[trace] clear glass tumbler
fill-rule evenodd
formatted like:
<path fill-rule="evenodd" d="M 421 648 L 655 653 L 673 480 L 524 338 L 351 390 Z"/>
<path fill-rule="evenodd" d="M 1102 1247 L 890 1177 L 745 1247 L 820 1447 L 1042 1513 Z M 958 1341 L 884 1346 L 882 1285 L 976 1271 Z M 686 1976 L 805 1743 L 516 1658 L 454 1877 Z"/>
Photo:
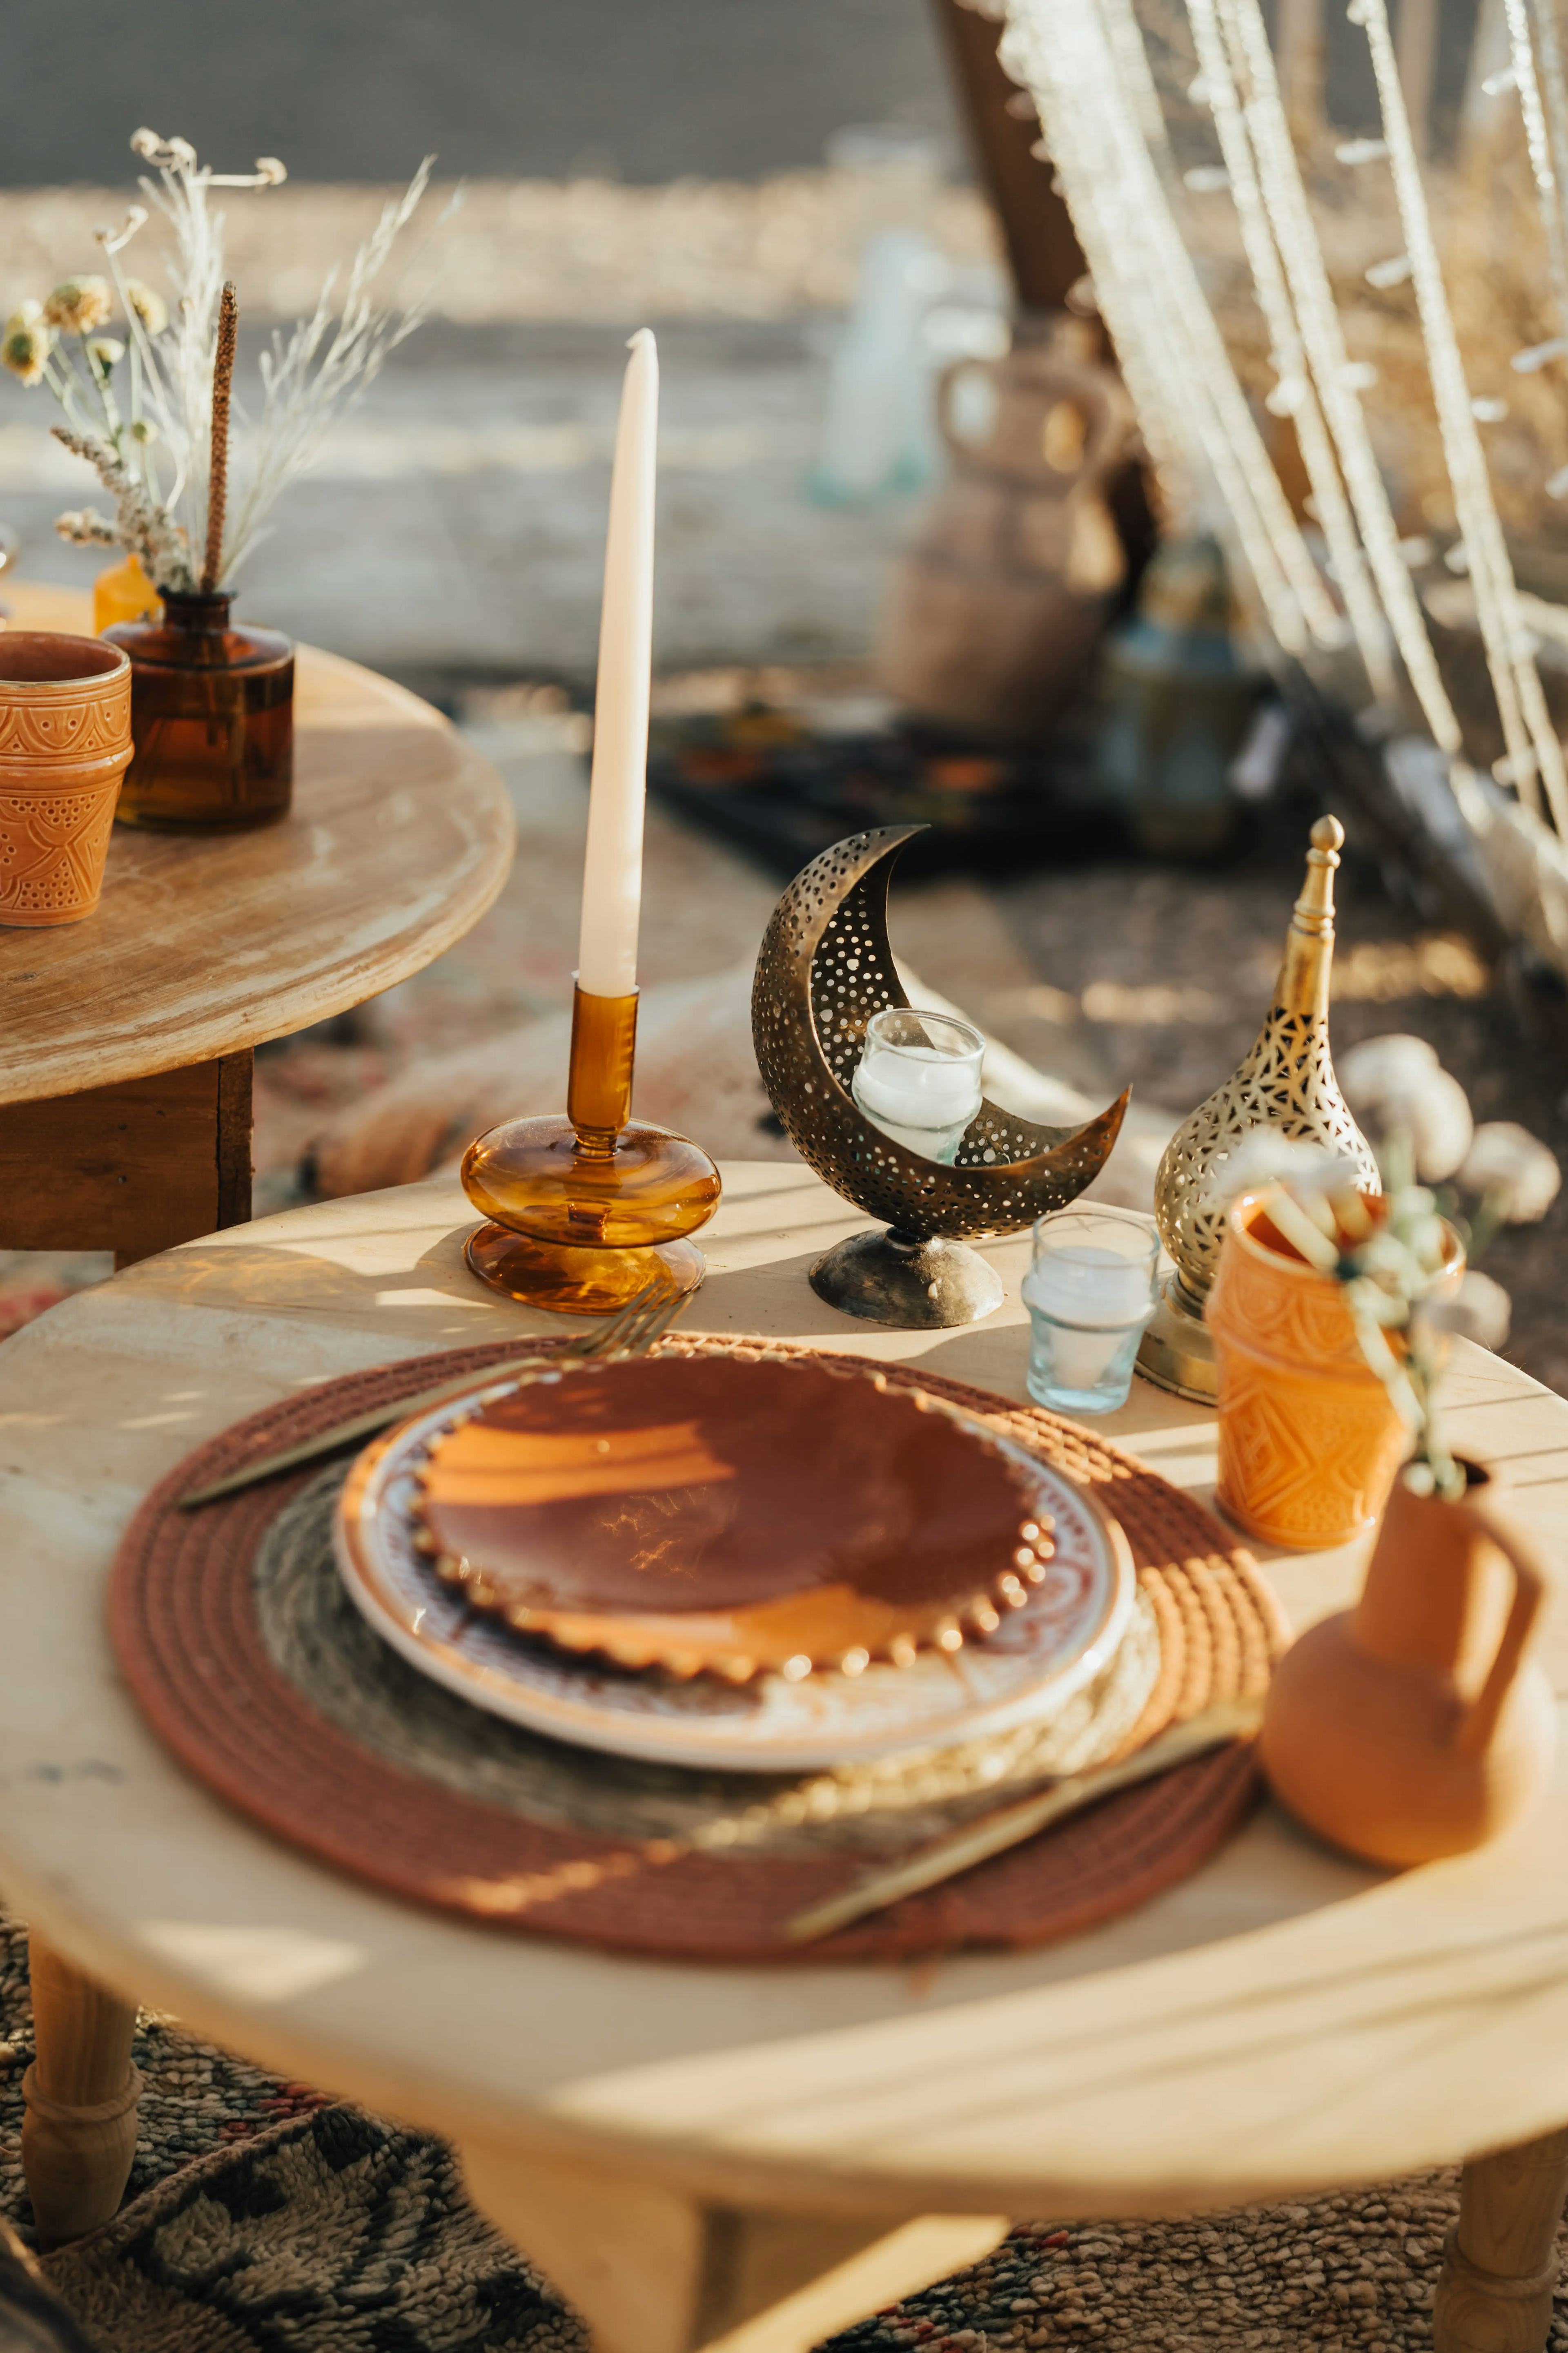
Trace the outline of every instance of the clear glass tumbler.
<path fill-rule="evenodd" d="M 1160 1244 L 1153 1219 L 1116 1208 L 1079 1204 L 1038 1219 L 1033 1229 L 1033 1261 L 1020 1290 L 1032 1322 L 1027 1388 L 1036 1403 L 1074 1415 L 1110 1412 L 1127 1400 L 1141 1335 L 1153 1313 Z"/>
<path fill-rule="evenodd" d="M 952 1165 L 963 1136 L 981 1108 L 984 1038 L 972 1025 L 948 1015 L 901 1008 L 885 1008 L 868 1021 L 863 1053 L 852 1077 L 851 1092 L 858 1107 L 871 1124 L 917 1155 L 942 1165 Z"/>

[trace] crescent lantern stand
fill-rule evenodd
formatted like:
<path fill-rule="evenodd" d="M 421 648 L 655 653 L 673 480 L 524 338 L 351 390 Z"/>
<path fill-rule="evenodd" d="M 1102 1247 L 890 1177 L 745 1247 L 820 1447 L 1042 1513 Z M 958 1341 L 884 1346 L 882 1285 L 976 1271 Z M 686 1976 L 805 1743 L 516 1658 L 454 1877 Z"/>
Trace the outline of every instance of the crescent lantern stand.
<path fill-rule="evenodd" d="M 1002 1303 L 1001 1279 L 967 1240 L 1015 1231 L 1073 1200 L 1101 1169 L 1120 1130 L 1129 1094 L 1079 1129 L 1037 1126 L 984 1101 L 948 1166 L 922 1157 L 868 1122 L 854 1102 L 849 1087 L 870 1017 L 887 1007 L 909 1008 L 887 936 L 887 898 L 891 867 L 903 843 L 922 827 L 897 827 L 860 832 L 813 860 L 785 892 L 770 922 L 758 959 L 752 997 L 753 1041 L 764 1086 L 791 1142 L 826 1185 L 886 1226 L 883 1231 L 854 1235 L 826 1252 L 811 1269 L 811 1286 L 825 1301 L 847 1314 L 905 1328 L 940 1328 L 973 1323 Z"/>

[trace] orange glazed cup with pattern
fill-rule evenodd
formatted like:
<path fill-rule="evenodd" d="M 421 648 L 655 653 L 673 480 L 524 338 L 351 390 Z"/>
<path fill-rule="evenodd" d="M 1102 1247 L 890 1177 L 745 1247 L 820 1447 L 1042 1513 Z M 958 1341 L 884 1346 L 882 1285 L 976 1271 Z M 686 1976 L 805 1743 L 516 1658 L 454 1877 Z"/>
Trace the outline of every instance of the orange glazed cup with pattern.
<path fill-rule="evenodd" d="M 132 756 L 130 662 L 122 651 L 98 639 L 47 633 L 7 630 L 0 634 L 0 926 L 51 926 L 77 922 L 96 911 L 120 787 Z"/>
<path fill-rule="evenodd" d="M 1268 1217 L 1268 1190 L 1243 1194 L 1231 1208 L 1215 1280 L 1205 1306 L 1205 1321 L 1215 1336 L 1218 1371 L 1218 1503 L 1249 1534 L 1284 1548 L 1316 1549 L 1343 1543 L 1373 1527 L 1410 1443 L 1407 1430 L 1358 1340 L 1342 1284 L 1311 1267 L 1279 1234 Z M 1455 1281 L 1463 1267 L 1463 1250 L 1451 1231 L 1445 1241 Z M 1363 1196 L 1374 1217 L 1384 1206 L 1375 1197 Z"/>

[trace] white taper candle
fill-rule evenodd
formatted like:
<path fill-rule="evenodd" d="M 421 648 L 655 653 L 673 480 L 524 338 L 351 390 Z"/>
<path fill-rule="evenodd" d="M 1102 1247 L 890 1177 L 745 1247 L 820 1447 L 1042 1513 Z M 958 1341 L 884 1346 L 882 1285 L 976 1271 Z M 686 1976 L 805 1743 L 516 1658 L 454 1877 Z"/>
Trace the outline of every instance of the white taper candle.
<path fill-rule="evenodd" d="M 592 996 L 626 996 L 636 987 L 650 691 L 658 374 L 657 345 L 651 331 L 642 328 L 632 338 L 622 393 L 611 488 L 597 677 L 595 734 L 578 964 L 578 987 Z"/>

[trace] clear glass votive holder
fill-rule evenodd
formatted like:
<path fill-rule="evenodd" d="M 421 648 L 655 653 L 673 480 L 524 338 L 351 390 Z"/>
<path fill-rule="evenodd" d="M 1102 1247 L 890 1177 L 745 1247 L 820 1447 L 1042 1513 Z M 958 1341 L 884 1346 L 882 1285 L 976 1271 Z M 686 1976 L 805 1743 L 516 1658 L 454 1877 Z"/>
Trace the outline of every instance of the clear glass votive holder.
<path fill-rule="evenodd" d="M 1112 1412 L 1127 1400 L 1140 1339 L 1156 1304 L 1155 1282 L 1161 1250 L 1153 1219 L 1114 1207 L 1078 1204 L 1038 1219 L 1033 1229 L 1033 1258 L 1020 1292 L 1030 1316 L 1031 1338 L 1026 1386 L 1035 1402 L 1070 1415 Z"/>
<path fill-rule="evenodd" d="M 980 1110 L 983 1099 L 981 1070 L 985 1043 L 979 1030 L 955 1017 L 911 1008 L 884 1008 L 868 1021 L 862 1055 L 852 1076 L 851 1092 L 856 1104 L 869 1123 L 918 1155 L 951 1166 L 963 1136 Z"/>

